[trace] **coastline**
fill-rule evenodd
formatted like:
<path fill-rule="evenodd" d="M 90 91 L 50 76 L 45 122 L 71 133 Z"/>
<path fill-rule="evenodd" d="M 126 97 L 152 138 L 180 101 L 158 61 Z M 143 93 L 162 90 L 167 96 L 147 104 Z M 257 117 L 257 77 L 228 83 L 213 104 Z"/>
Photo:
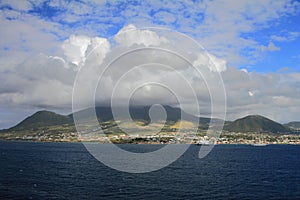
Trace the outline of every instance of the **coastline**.
<path fill-rule="evenodd" d="M 90 143 L 109 144 L 119 144 L 138 145 L 164 145 L 173 144 L 178 145 L 183 144 L 196 145 L 201 146 L 204 144 L 190 143 L 159 143 L 149 142 L 131 143 L 115 143 L 111 142 L 105 143 L 101 143 L 97 141 L 57 141 L 47 140 L 43 141 L 33 140 L 24 140 L 6 139 L 0 139 L 0 142 L 22 142 L 27 143 L 25 142 L 32 143 L 62 143 L 60 144 L 67 143 Z M 217 143 L 213 144 L 209 144 L 212 145 L 250 145 L 255 146 L 254 143 Z M 300 145 L 300 143 L 264 143 L 264 146 L 273 145 Z"/>

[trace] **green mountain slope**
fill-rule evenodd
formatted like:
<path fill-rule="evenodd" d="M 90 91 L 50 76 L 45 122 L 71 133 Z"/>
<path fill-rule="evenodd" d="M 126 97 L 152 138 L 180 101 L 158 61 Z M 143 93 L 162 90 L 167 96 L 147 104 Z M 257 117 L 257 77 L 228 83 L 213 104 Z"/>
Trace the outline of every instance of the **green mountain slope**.
<path fill-rule="evenodd" d="M 47 111 L 39 111 L 34 114 L 28 117 L 15 126 L 7 130 L 15 131 L 24 130 L 30 130 L 35 129 L 52 126 L 56 125 L 60 125 L 69 124 L 69 125 L 73 124 L 73 119 L 69 116 L 60 115 L 53 112 Z"/>
<path fill-rule="evenodd" d="M 252 115 L 239 119 L 235 120 L 235 121 L 224 126 L 224 130 L 235 132 L 265 132 L 278 133 L 282 133 L 289 132 L 289 130 L 282 125 L 265 117 L 257 115 Z"/>

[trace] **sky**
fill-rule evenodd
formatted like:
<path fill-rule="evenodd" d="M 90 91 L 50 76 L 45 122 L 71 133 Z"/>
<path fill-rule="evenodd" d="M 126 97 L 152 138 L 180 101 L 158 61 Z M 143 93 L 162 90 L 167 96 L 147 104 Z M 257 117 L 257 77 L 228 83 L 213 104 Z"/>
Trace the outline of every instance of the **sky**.
<path fill-rule="evenodd" d="M 204 73 L 210 81 L 216 81 L 212 73 L 221 74 L 226 94 L 226 119 L 231 120 L 251 114 L 260 114 L 280 122 L 300 121 L 300 2 L 287 0 L 275 1 L 270 0 L 234 1 L 217 0 L 213 1 L 202 0 L 196 1 L 183 0 L 103 1 L 65 1 L 1 0 L 0 5 L 0 81 L 0 129 L 11 127 L 38 110 L 49 110 L 64 114 L 72 112 L 72 96 L 77 75 L 80 70 L 90 68 L 82 78 L 82 92 L 88 91 L 93 78 L 89 78 L 95 73 L 92 68 L 93 62 L 106 63 L 110 58 L 130 49 L 138 47 L 176 47 L 176 41 L 170 44 L 167 36 L 163 37 L 151 27 L 163 28 L 182 33 L 201 44 L 214 62 L 216 68 L 208 70 Z M 152 79 L 158 82 L 164 80 L 166 84 L 174 85 L 179 77 L 173 72 L 165 68 L 156 66 L 155 70 L 133 71 L 133 75 L 123 79 L 124 83 L 120 90 L 121 95 L 117 98 L 121 101 L 127 95 L 126 88 L 132 88 L 143 81 Z M 99 102 L 104 104 L 108 102 L 112 93 L 112 84 L 116 84 L 129 69 L 120 65 L 133 64 L 131 60 L 139 60 L 140 56 L 134 57 L 125 58 L 105 74 L 98 91 Z M 211 110 L 206 108 L 212 103 L 207 98 L 208 91 L 198 86 L 204 83 L 194 81 L 198 77 L 191 72 L 189 67 L 185 66 L 179 72 L 189 76 L 197 96 L 201 101 L 202 114 L 208 115 Z M 144 87 L 135 95 L 136 102 L 149 104 L 165 100 L 168 96 L 157 88 Z M 156 61 L 162 63 L 169 58 L 169 65 L 180 67 L 178 63 L 172 63 L 173 57 L 157 57 L 156 52 L 142 52 L 143 60 L 156 56 Z M 190 58 L 195 65 L 202 63 L 201 54 L 193 53 Z M 184 104 L 189 105 L 190 95 L 182 93 Z M 93 53 L 97 56 L 90 56 L 91 50 L 97 47 Z M 177 85 L 178 91 L 183 91 L 182 86 Z M 132 77 L 138 77 L 138 81 L 133 81 Z M 162 103 L 175 103 L 170 100 Z M 157 73 L 163 69 L 166 73 Z"/>

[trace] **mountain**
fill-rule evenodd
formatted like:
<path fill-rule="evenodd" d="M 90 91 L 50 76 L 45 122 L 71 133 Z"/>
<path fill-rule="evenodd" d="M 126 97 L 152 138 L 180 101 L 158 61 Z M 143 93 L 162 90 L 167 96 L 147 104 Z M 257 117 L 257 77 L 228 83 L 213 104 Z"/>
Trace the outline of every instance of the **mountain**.
<path fill-rule="evenodd" d="M 225 122 L 224 130 L 235 132 L 263 132 L 280 133 L 289 132 L 289 128 L 282 125 L 265 117 L 257 115 L 252 115 L 230 122 Z M 9 129 L 3 130 L 4 131 L 12 131 L 33 130 L 46 127 L 55 126 L 70 125 L 74 125 L 73 117 L 74 113 L 72 113 L 69 115 L 62 115 L 52 112 L 43 110 L 45 111 L 39 111 L 32 115 L 28 117 L 21 122 L 15 126 Z M 210 118 L 205 118 L 201 117 L 199 118 L 184 112 L 179 108 L 176 108 L 168 106 L 163 106 L 166 112 L 167 116 L 167 121 L 171 121 L 175 122 L 181 119 L 181 114 L 189 121 L 200 121 L 199 125 L 202 129 L 206 129 L 211 120 Z M 149 112 L 150 106 L 145 106 L 141 107 L 129 107 L 130 117 L 134 120 L 142 120 L 150 123 L 150 119 Z M 107 121 L 115 119 L 113 115 L 110 107 L 96 107 L 95 110 L 97 117 L 99 121 Z M 91 119 L 90 110 L 95 108 L 91 108 L 78 111 L 80 116 L 87 120 Z M 291 126 L 300 124 L 293 122 L 289 125 Z M 120 109 L 129 109 L 127 108 L 117 108 Z M 119 120 L 127 120 L 126 118 Z M 218 120 L 217 118 L 212 120 Z"/>
<path fill-rule="evenodd" d="M 282 133 L 289 132 L 289 129 L 286 128 L 282 125 L 265 117 L 258 115 L 252 115 L 239 119 L 238 119 L 224 126 L 224 130 L 235 132 L 263 132 L 278 133 Z"/>
<path fill-rule="evenodd" d="M 42 110 L 44 111 L 39 111 L 32 115 L 28 117 L 15 126 L 7 130 L 15 131 L 24 130 L 28 130 L 37 129 L 43 127 L 47 127 L 51 126 L 68 124 L 69 125 L 73 124 L 73 119 L 69 116 L 60 115 L 53 112 Z"/>
<path fill-rule="evenodd" d="M 295 122 L 290 122 L 284 125 L 287 127 L 293 129 L 300 129 L 300 122 L 299 122 L 293 121 Z"/>
<path fill-rule="evenodd" d="M 74 124 L 73 118 L 74 112 L 66 116 L 64 115 L 57 114 L 53 112 L 47 111 L 39 111 L 32 115 L 28 117 L 14 127 L 2 131 L 15 131 L 28 130 L 32 130 L 45 127 L 54 126 L 60 126 L 65 124 L 70 125 Z M 130 107 L 129 109 L 131 117 L 134 120 L 143 120 L 147 122 L 150 122 L 149 112 L 150 106 L 146 106 L 142 107 Z M 113 120 L 114 118 L 110 107 L 96 107 L 95 110 L 97 117 L 99 121 L 106 121 Z M 181 108 L 175 108 L 168 106 L 163 106 L 166 112 L 167 116 L 167 121 L 177 121 L 181 119 Z M 204 126 L 210 122 L 210 118 L 202 118 L 204 117 L 199 118 L 189 114 L 182 112 L 182 114 L 185 118 L 190 121 L 195 121 L 199 120 L 201 125 Z M 87 120 L 91 119 L 90 111 L 95 108 L 89 108 L 77 112 L 82 117 Z M 127 109 L 129 108 L 117 108 L 120 109 Z"/>
<path fill-rule="evenodd" d="M 150 110 L 150 106 L 143 106 L 141 107 L 129 107 L 130 117 L 134 120 L 141 120 L 150 121 L 149 110 Z M 98 118 L 104 121 L 106 120 L 110 120 L 114 119 L 114 116 L 113 115 L 110 107 L 96 107 L 96 114 Z M 179 108 L 175 108 L 168 106 L 164 106 L 167 116 L 167 120 L 177 121 L 178 120 L 181 118 L 181 111 Z M 120 110 L 124 110 L 129 108 L 117 108 Z"/>
<path fill-rule="evenodd" d="M 208 123 L 210 122 L 210 118 L 201 117 L 199 118 L 192 115 L 186 113 L 179 108 L 175 108 L 170 106 L 165 106 L 166 105 L 163 106 L 166 112 L 167 121 L 177 121 L 181 119 L 181 111 L 183 116 L 183 117 L 189 121 L 195 121 L 199 120 L 201 124 L 202 123 Z M 150 118 L 149 114 L 150 106 L 142 106 L 140 107 L 129 107 L 130 117 L 134 120 L 142 120 L 150 122 Z M 99 121 L 107 121 L 115 119 L 115 118 L 112 113 L 112 111 L 110 107 L 96 107 L 95 110 L 97 117 Z M 92 108 L 91 108 L 80 111 L 78 111 L 80 116 L 86 118 L 84 119 L 88 119 L 91 118 L 90 114 L 89 114 Z M 124 108 L 120 107 L 119 110 L 124 110 L 129 108 Z M 70 114 L 69 117 L 73 118 L 74 114 Z M 126 120 L 126 118 L 122 119 L 120 120 Z"/>

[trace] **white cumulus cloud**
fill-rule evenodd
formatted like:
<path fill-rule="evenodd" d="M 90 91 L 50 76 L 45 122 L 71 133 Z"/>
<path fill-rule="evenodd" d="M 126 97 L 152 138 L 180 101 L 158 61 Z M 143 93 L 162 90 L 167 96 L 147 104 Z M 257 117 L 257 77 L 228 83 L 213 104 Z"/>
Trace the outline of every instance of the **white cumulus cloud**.
<path fill-rule="evenodd" d="M 134 25 L 130 24 L 121 29 L 115 36 L 114 38 L 120 45 L 129 46 L 127 47 L 134 45 L 134 44 L 138 45 L 151 46 L 158 46 L 162 43 L 167 43 L 168 41 L 167 39 L 163 37 L 159 37 L 156 33 L 150 30 L 145 30 L 137 29 Z"/>

